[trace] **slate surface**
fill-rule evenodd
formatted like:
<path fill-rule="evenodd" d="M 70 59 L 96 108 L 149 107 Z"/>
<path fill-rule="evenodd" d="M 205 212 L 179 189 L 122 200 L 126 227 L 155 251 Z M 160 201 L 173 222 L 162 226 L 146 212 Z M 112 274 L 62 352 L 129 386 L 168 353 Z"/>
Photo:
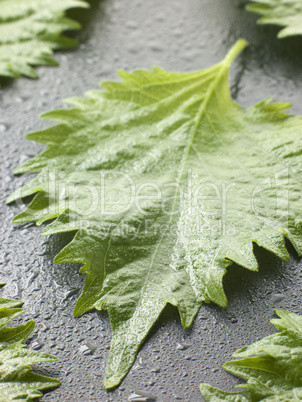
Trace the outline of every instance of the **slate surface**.
<path fill-rule="evenodd" d="M 84 30 L 77 34 L 82 46 L 75 51 L 57 53 L 56 57 L 60 64 L 59 68 L 39 68 L 40 80 L 35 81 L 24 79 L 6 82 L 0 91 L 1 184 L 0 199 L 1 224 L 0 229 L 0 277 L 8 283 L 2 294 L 11 297 L 19 297 L 25 301 L 26 317 L 36 319 L 36 329 L 30 340 L 30 346 L 57 355 L 61 361 L 56 364 L 43 365 L 39 370 L 60 379 L 62 386 L 44 396 L 42 401 L 122 401 L 133 400 L 133 394 L 142 394 L 141 401 L 156 397 L 158 401 L 202 401 L 198 385 L 205 381 L 217 386 L 230 389 L 239 382 L 221 369 L 222 363 L 229 359 L 235 349 L 269 334 L 273 329 L 269 321 L 273 314 L 273 307 L 282 307 L 300 313 L 301 295 L 301 264 L 290 245 L 291 257 L 290 263 L 284 263 L 263 250 L 257 248 L 256 253 L 261 261 L 259 275 L 233 266 L 225 280 L 225 287 L 230 306 L 225 310 L 212 305 L 202 307 L 191 329 L 183 331 L 176 310 L 168 307 L 142 348 L 134 365 L 120 387 L 112 392 L 105 391 L 102 384 L 110 340 L 110 327 L 106 314 L 89 313 L 77 319 L 72 318 L 72 310 L 84 280 L 76 265 L 57 265 L 52 262 L 55 255 L 68 240 L 68 236 L 40 237 L 41 229 L 33 225 L 13 226 L 11 221 L 19 206 L 5 206 L 5 198 L 26 179 L 12 176 L 13 168 L 42 149 L 40 145 L 24 140 L 24 135 L 47 125 L 37 119 L 41 113 L 62 106 L 60 99 L 72 96 L 81 96 L 86 90 L 96 88 L 99 80 L 116 78 L 115 69 L 122 68 L 127 70 L 158 65 L 168 70 L 183 71 L 197 70 L 209 66 L 223 58 L 230 46 L 241 36 L 250 41 L 250 47 L 236 62 L 232 74 L 232 91 L 236 100 L 243 106 L 248 106 L 271 95 L 276 101 L 293 102 L 292 112 L 302 114 L 302 38 L 276 40 L 276 27 L 255 26 L 256 17 L 243 9 L 244 2 L 233 0 L 92 0 L 92 10 L 76 12 L 84 24 Z"/>

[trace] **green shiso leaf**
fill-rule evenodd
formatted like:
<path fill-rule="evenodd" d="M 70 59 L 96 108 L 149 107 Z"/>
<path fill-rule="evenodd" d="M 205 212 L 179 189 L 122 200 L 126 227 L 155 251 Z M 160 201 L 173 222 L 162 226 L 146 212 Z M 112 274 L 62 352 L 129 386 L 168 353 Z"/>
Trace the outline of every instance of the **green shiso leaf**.
<path fill-rule="evenodd" d="M 80 271 L 86 275 L 86 283 L 74 310 L 75 317 L 93 309 L 108 310 L 112 331 L 111 349 L 104 386 L 111 388 L 117 386 L 130 368 L 141 345 L 168 302 L 177 307 L 184 327 L 190 326 L 202 303 L 212 301 L 222 306 L 228 305 L 222 282 L 229 266 L 234 262 L 252 271 L 257 271 L 258 264 L 253 251 L 254 242 L 285 260 L 289 258 L 284 237 L 291 241 L 298 253 L 302 254 L 301 205 L 302 137 L 302 118 L 287 115 L 284 111 L 290 104 L 272 104 L 267 99 L 245 110 L 232 100 L 229 91 L 229 69 L 234 58 L 247 44 L 239 39 L 223 61 L 202 71 L 191 73 L 170 73 L 156 67 L 151 71 L 139 70 L 129 73 L 119 71 L 122 82 L 102 82 L 103 90 L 88 91 L 85 98 L 73 98 L 66 101 L 76 107 L 46 113 L 42 118 L 60 123 L 43 131 L 27 135 L 29 139 L 48 145 L 46 150 L 16 169 L 16 173 L 38 173 L 34 178 L 8 198 L 8 202 L 35 194 L 30 206 L 13 220 L 17 223 L 34 221 L 39 224 L 54 219 L 44 230 L 44 235 L 75 231 L 74 239 L 54 258 L 57 263 L 71 262 L 84 264 Z"/>

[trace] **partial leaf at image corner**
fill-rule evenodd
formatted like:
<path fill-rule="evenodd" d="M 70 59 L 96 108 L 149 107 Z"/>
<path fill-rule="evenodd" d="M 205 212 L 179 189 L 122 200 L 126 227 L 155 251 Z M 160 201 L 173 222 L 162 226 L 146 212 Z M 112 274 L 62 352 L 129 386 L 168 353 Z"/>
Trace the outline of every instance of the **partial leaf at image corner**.
<path fill-rule="evenodd" d="M 77 30 L 81 28 L 79 23 L 65 16 L 65 12 L 72 8 L 88 8 L 90 4 L 82 0 L 0 0 L 0 77 L 18 78 L 23 75 L 32 78 L 39 77 L 33 67 L 42 65 L 47 66 L 53 66 L 59 64 L 51 57 L 54 50 L 62 49 L 72 47 L 77 45 L 77 41 L 61 34 L 67 30 Z"/>
<path fill-rule="evenodd" d="M 228 362 L 223 365 L 224 369 L 235 376 L 243 379 L 247 382 L 238 386 L 244 389 L 240 392 L 229 392 L 220 390 L 208 384 L 201 384 L 200 389 L 202 394 L 207 402 L 217 402 L 221 401 L 240 402 L 256 402 L 260 401 L 273 402 L 277 402 L 302 401 L 302 316 L 283 310 L 279 309 L 275 311 L 279 318 L 271 320 L 279 332 L 275 333 L 237 351 L 233 354 L 233 358 L 241 359 Z"/>
<path fill-rule="evenodd" d="M 42 362 L 53 362 L 57 360 L 54 356 L 28 349 L 24 343 L 32 332 L 35 326 L 34 320 L 15 327 L 7 327 L 8 323 L 22 314 L 24 310 L 20 308 L 22 302 L 18 300 L 0 298 L 0 359 L 1 363 L 0 368 L 0 402 L 17 401 L 31 401 L 43 395 L 40 391 L 56 387 L 60 385 L 60 381 L 55 379 L 37 374 L 31 371 L 30 365 Z"/>
<path fill-rule="evenodd" d="M 74 238 L 55 258 L 56 263 L 82 263 L 81 273 L 86 274 L 86 282 L 74 310 L 75 317 L 94 309 L 108 311 L 112 332 L 111 349 L 108 362 L 105 383 L 106 388 L 113 388 L 119 384 L 130 368 L 140 347 L 168 302 L 177 307 L 184 328 L 190 327 L 203 302 L 227 306 L 227 300 L 223 287 L 223 279 L 229 266 L 234 262 L 251 271 L 258 271 L 258 263 L 253 249 L 254 242 L 286 261 L 289 257 L 285 244 L 285 237 L 291 241 L 298 254 L 302 256 L 301 201 L 302 143 L 301 138 L 302 118 L 284 113 L 291 105 L 287 103 L 272 104 L 269 98 L 247 109 L 240 107 L 231 97 L 229 89 L 229 69 L 235 57 L 246 45 L 246 41 L 238 40 L 221 63 L 194 73 L 170 73 L 156 67 L 151 70 L 119 71 L 122 82 L 103 82 L 101 90 L 88 91 L 83 98 L 74 98 L 66 100 L 75 108 L 51 111 L 42 118 L 60 123 L 43 131 L 29 134 L 27 138 L 48 145 L 47 149 L 15 170 L 16 174 L 39 173 L 7 199 L 8 203 L 29 196 L 35 196 L 29 206 L 14 219 L 15 223 L 35 221 L 39 225 L 49 220 L 54 220 L 43 231 L 44 236 L 65 232 L 75 232 Z"/>
<path fill-rule="evenodd" d="M 265 24 L 276 25 L 282 27 L 278 34 L 278 38 L 283 38 L 298 35 L 302 35 L 302 4 L 301 0 L 250 0 L 253 2 L 245 7 L 247 10 L 261 15 L 261 18 L 258 19 L 258 24 Z"/>

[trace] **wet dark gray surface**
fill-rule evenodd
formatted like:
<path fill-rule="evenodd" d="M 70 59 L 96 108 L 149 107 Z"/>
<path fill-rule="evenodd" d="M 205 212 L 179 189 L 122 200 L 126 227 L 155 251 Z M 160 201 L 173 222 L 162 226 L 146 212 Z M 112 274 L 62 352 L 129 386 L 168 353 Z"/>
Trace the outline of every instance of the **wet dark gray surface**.
<path fill-rule="evenodd" d="M 136 362 L 120 387 L 113 392 L 105 391 L 102 384 L 110 340 L 110 327 L 106 314 L 90 313 L 74 320 L 72 311 L 84 281 L 76 265 L 57 265 L 52 262 L 55 255 L 68 241 L 68 236 L 40 237 L 41 229 L 33 225 L 13 226 L 11 221 L 18 208 L 5 206 L 5 198 L 25 179 L 12 176 L 13 168 L 42 149 L 41 145 L 23 139 L 24 134 L 48 125 L 36 119 L 41 113 L 62 106 L 60 99 L 72 96 L 81 96 L 86 90 L 95 88 L 101 79 L 116 79 L 115 69 L 122 68 L 128 70 L 156 65 L 169 70 L 188 71 L 204 68 L 222 59 L 229 48 L 240 36 L 250 41 L 250 48 L 236 61 L 232 76 L 232 89 L 234 97 L 242 106 L 248 106 L 271 95 L 276 101 L 293 102 L 293 113 L 302 114 L 302 38 L 294 38 L 280 41 L 276 39 L 277 28 L 255 26 L 256 17 L 244 11 L 242 2 L 234 0 L 122 0 L 94 1 L 92 10 L 79 12 L 85 27 L 77 36 L 83 44 L 75 51 L 56 54 L 61 66 L 57 68 L 39 68 L 40 80 L 35 81 L 24 79 L 6 83 L 0 92 L 1 183 L 0 200 L 1 225 L 0 230 L 0 256 L 1 278 L 8 283 L 2 294 L 11 297 L 19 297 L 25 301 L 26 317 L 36 319 L 36 329 L 30 340 L 30 346 L 57 355 L 61 362 L 42 366 L 41 372 L 61 379 L 62 386 L 44 396 L 43 401 L 127 401 L 130 396 L 143 391 L 156 396 L 158 401 L 202 401 L 198 385 L 205 381 L 217 386 L 230 389 L 239 382 L 221 369 L 222 363 L 230 359 L 233 351 L 272 332 L 273 328 L 269 321 L 276 306 L 300 312 L 301 303 L 302 265 L 292 249 L 290 263 L 284 263 L 258 247 L 256 253 L 261 261 L 259 274 L 251 273 L 238 267 L 232 267 L 225 280 L 225 287 L 229 300 L 229 308 L 223 309 L 210 305 L 202 307 L 191 329 L 183 331 L 176 310 L 167 308 L 138 355 Z"/>

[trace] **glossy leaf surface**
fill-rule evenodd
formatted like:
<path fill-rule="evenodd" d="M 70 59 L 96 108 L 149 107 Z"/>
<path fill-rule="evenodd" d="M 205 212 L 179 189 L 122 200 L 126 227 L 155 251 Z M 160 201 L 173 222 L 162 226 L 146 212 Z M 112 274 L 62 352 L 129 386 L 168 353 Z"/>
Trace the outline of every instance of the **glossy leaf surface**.
<path fill-rule="evenodd" d="M 233 262 L 257 272 L 258 264 L 253 251 L 254 242 L 285 260 L 289 259 L 283 236 L 290 239 L 298 253 L 302 255 L 301 204 L 301 117 L 291 117 L 284 113 L 290 104 L 272 104 L 267 100 L 245 110 L 232 100 L 229 91 L 229 68 L 234 58 L 247 43 L 240 39 L 223 61 L 210 68 L 195 73 L 169 73 L 156 67 L 151 71 L 118 72 L 123 82 L 104 82 L 101 90 L 87 92 L 86 97 L 66 100 L 77 108 L 46 113 L 43 118 L 61 123 L 40 132 L 30 134 L 27 138 L 49 145 L 46 150 L 16 169 L 16 173 L 37 173 L 39 174 L 9 197 L 8 202 L 36 194 L 29 207 L 15 218 L 16 223 L 35 221 L 39 225 L 56 217 L 44 230 L 44 235 L 75 231 L 75 238 L 55 258 L 56 263 L 72 262 L 85 264 L 80 271 L 87 275 L 85 285 L 74 311 L 75 317 L 95 308 L 108 311 L 112 330 L 112 339 L 105 384 L 108 389 L 118 385 L 133 363 L 140 346 L 168 302 L 177 307 L 184 327 L 190 326 L 202 303 L 212 301 L 222 306 L 228 305 L 222 282 L 228 266 Z"/>

